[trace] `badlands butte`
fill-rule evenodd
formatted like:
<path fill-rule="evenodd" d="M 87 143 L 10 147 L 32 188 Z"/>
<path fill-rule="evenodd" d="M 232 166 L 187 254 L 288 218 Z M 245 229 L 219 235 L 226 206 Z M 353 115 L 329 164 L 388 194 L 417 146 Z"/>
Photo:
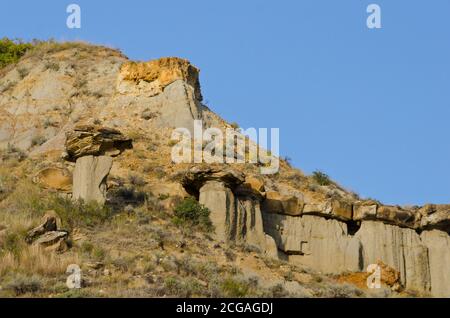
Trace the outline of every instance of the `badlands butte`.
<path fill-rule="evenodd" d="M 132 62 L 118 50 L 82 43 L 58 43 L 50 41 L 32 44 L 17 62 L 5 65 L 0 71 L 0 294 L 9 297 L 25 296 L 44 297 L 224 297 L 450 297 L 450 205 L 389 206 L 375 200 L 362 198 L 318 172 L 308 176 L 281 159 L 279 173 L 262 176 L 259 168 L 265 163 L 217 164 L 172 163 L 171 156 L 173 127 L 192 128 L 194 120 L 203 120 L 204 127 L 237 128 L 222 119 L 203 103 L 198 69 L 187 60 L 171 57 L 145 62 Z M 81 289 L 68 289 L 66 268 L 68 264 L 78 264 L 82 271 Z M 381 269 L 381 288 L 369 289 L 367 267 L 377 263 Z"/>

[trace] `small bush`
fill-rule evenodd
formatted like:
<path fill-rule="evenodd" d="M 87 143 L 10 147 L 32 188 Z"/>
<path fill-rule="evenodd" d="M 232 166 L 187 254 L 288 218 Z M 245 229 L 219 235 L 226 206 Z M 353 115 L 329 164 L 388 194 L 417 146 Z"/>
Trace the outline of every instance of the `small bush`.
<path fill-rule="evenodd" d="M 29 74 L 29 70 L 25 68 L 18 68 L 17 70 L 20 78 L 23 79 Z"/>
<path fill-rule="evenodd" d="M 42 282 L 40 278 L 36 276 L 30 276 L 32 277 L 22 275 L 18 275 L 14 277 L 6 284 L 5 288 L 14 292 L 18 296 L 29 293 L 34 293 L 39 291 L 42 287 Z"/>
<path fill-rule="evenodd" d="M 221 288 L 226 297 L 230 297 L 234 298 L 237 297 L 239 298 L 246 297 L 249 291 L 249 286 L 246 282 L 237 280 L 232 278 L 226 278 L 221 284 Z"/>
<path fill-rule="evenodd" d="M 72 229 L 76 227 L 84 226 L 91 227 L 98 225 L 109 219 L 112 215 L 112 211 L 106 206 L 102 206 L 94 202 L 85 203 L 80 200 L 75 202 L 67 198 L 54 195 L 49 200 L 46 205 L 47 210 L 54 210 L 61 218 L 64 226 L 68 227 L 68 229 Z"/>
<path fill-rule="evenodd" d="M 32 141 L 31 142 L 31 146 L 39 146 L 43 144 L 47 141 L 45 137 L 40 135 L 33 137 Z"/>
<path fill-rule="evenodd" d="M 134 176 L 133 174 L 128 176 L 128 180 L 130 184 L 139 187 L 139 186 L 143 186 L 147 183 L 146 182 L 141 176 L 135 175 Z"/>
<path fill-rule="evenodd" d="M 60 70 L 60 68 L 59 64 L 54 62 L 48 61 L 44 66 L 45 70 L 51 70 L 56 72 Z"/>
<path fill-rule="evenodd" d="M 176 206 L 174 210 L 175 215 L 174 219 L 174 223 L 181 226 L 188 225 L 197 226 L 202 229 L 207 231 L 212 229 L 212 224 L 209 218 L 210 213 L 209 209 L 198 203 L 193 196 L 185 199 Z"/>
<path fill-rule="evenodd" d="M 22 56 L 29 50 L 34 46 L 29 43 L 25 43 L 20 40 L 13 40 L 6 38 L 2 38 L 4 39 L 0 39 L 0 68 L 2 68 L 9 64 L 17 63 Z"/>
<path fill-rule="evenodd" d="M 332 184 L 332 182 L 329 176 L 326 174 L 320 171 L 314 171 L 312 175 L 313 180 L 318 184 L 322 186 L 327 186 Z"/>

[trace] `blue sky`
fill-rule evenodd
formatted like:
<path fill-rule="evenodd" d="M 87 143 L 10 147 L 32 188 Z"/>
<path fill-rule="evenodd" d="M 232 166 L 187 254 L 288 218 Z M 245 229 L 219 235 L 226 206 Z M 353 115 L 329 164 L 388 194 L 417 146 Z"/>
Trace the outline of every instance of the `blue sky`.
<path fill-rule="evenodd" d="M 450 150 L 448 124 L 450 117 L 450 25 L 450 0 L 416 1 L 346 0 L 264 1 L 260 0 L 126 1 L 24 1 L 16 0 L 4 5 L 0 15 L 0 36 L 65 40 L 84 40 L 119 48 L 132 59 L 147 60 L 164 56 L 179 56 L 187 59 L 200 68 L 203 94 L 212 109 L 229 121 L 236 121 L 243 127 L 280 127 L 281 154 L 291 158 L 294 165 L 309 173 L 317 169 L 324 171 L 344 186 L 362 195 L 397 204 L 450 203 Z M 66 6 L 71 3 L 80 4 L 82 11 L 82 29 L 72 31 L 66 27 Z M 382 29 L 372 31 L 366 27 L 366 8 L 371 2 L 380 5 L 382 12 Z"/>

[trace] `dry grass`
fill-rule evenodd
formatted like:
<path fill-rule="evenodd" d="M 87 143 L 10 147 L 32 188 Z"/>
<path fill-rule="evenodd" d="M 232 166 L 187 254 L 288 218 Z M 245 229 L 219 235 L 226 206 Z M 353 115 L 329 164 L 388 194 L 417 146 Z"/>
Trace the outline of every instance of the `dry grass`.
<path fill-rule="evenodd" d="M 11 252 L 4 253 L 0 258 L 0 278 L 11 272 L 18 272 L 26 274 L 38 274 L 44 276 L 51 276 L 64 274 L 69 264 L 77 264 L 81 261 L 78 255 L 69 253 L 61 255 L 49 252 L 44 250 L 38 246 L 28 246 L 20 251 L 19 255 L 15 255 Z"/>

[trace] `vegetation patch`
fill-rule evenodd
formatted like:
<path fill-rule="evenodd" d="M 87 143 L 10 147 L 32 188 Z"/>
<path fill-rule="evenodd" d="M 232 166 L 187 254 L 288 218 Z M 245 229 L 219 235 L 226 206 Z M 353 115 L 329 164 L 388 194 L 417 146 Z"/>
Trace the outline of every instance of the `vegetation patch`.
<path fill-rule="evenodd" d="M 180 202 L 175 208 L 174 211 L 175 216 L 173 220 L 175 224 L 182 226 L 188 225 L 189 226 L 194 226 L 205 231 L 212 230 L 213 226 L 209 217 L 210 213 L 209 209 L 197 202 L 194 197 L 189 197 Z"/>

